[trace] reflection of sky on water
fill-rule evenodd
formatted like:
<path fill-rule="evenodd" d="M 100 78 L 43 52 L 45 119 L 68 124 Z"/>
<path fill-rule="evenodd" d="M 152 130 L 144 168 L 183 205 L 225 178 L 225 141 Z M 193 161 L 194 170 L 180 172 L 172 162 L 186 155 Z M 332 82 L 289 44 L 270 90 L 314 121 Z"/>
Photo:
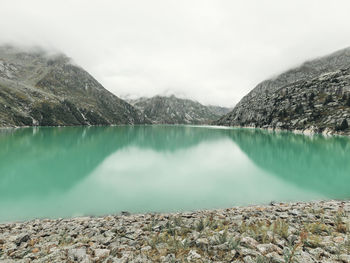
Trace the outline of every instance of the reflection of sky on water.
<path fill-rule="evenodd" d="M 203 143 L 195 147 L 172 154 L 160 154 L 149 150 L 143 151 L 137 148 L 131 148 L 115 153 L 106 160 L 79 186 L 81 193 L 86 189 L 100 189 L 92 193 L 89 199 L 95 200 L 97 207 L 102 204 L 108 195 L 107 202 L 120 206 L 120 210 L 143 211 L 151 211 L 188 210 L 202 208 L 225 207 L 240 204 L 250 204 L 266 202 L 277 199 L 288 200 L 298 199 L 307 200 L 321 197 L 321 195 L 302 190 L 277 178 L 266 173 L 257 167 L 229 140 L 222 140 L 208 143 Z M 137 166 L 133 165 L 127 157 L 131 155 L 136 156 L 141 160 Z"/>
<path fill-rule="evenodd" d="M 19 198 L 0 200 L 1 213 L 0 220 L 11 220 L 38 217 L 59 217 L 88 214 L 106 214 L 125 210 L 134 212 L 191 210 L 207 208 L 228 207 L 235 205 L 266 203 L 273 200 L 305 200 L 326 198 L 312 189 L 301 188 L 265 171 L 254 164 L 229 136 L 218 136 L 213 140 L 205 139 L 188 147 L 174 148 L 175 144 L 171 144 L 172 151 L 162 151 L 158 149 L 167 145 L 163 143 L 155 148 L 131 143 L 106 156 L 94 169 L 64 191 L 49 191 L 44 196 L 32 194 Z M 206 132 L 217 132 L 211 129 Z"/>

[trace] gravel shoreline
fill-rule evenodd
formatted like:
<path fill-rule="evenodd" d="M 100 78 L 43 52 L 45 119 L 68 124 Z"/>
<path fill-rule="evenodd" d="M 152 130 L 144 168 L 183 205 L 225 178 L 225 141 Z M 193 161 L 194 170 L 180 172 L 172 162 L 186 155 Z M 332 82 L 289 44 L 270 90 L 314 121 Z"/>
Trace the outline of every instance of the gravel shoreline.
<path fill-rule="evenodd" d="M 276 203 L 261 206 L 237 207 L 225 209 L 163 214 L 141 214 L 131 215 L 127 213 L 120 215 L 100 217 L 82 217 L 67 219 L 40 219 L 24 222 L 4 223 L 0 225 L 0 262 L 248 262 L 350 262 L 350 201 L 318 201 L 320 202 Z"/>

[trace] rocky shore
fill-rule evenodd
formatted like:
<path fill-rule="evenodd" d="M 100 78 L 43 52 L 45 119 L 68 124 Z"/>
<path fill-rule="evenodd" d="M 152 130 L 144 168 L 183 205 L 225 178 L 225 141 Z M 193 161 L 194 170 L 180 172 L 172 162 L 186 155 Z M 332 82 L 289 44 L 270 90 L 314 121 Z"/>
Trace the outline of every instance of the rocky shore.
<path fill-rule="evenodd" d="M 165 214 L 145 214 L 131 215 L 125 212 L 120 215 L 101 217 L 83 217 L 68 219 L 39 219 L 25 222 L 7 223 L 0 224 L 0 262 L 248 262 L 350 262 L 350 201 L 322 201 L 307 203 L 272 203 L 264 206 L 236 207 L 228 209 Z"/>

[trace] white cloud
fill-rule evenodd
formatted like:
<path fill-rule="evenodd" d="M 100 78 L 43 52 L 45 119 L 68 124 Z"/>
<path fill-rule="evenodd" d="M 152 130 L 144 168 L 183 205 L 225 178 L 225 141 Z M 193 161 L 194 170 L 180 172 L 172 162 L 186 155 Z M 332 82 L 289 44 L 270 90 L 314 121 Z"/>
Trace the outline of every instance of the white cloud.
<path fill-rule="evenodd" d="M 125 1 L 99 0 L 92 1 L 83 0 L 2 0 L 0 11 L 0 42 L 12 42 L 28 45 L 38 45 L 64 52 L 91 73 L 108 89 L 117 95 L 151 96 L 156 94 L 169 93 L 182 94 L 204 103 L 231 106 L 236 103 L 260 81 L 298 64 L 307 59 L 326 54 L 349 45 L 350 41 L 350 2 L 345 0 L 332 1 L 322 0 L 243 0 L 239 1 L 223 0 L 132 0 Z"/>

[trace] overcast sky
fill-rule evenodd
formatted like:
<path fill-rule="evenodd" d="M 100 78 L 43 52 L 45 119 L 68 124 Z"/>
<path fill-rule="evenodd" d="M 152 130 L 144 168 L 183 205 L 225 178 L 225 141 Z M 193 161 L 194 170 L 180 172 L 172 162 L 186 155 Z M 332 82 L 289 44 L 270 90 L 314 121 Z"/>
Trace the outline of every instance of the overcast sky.
<path fill-rule="evenodd" d="M 61 51 L 72 58 L 89 72 L 109 90 L 119 96 L 152 96 L 158 94 L 174 94 L 195 99 L 205 104 L 213 104 L 232 106 L 261 81 L 311 58 L 327 54 L 350 45 L 350 1 L 332 0 L 240 0 L 126 0 L 122 1 L 112 0 L 0 0 L 0 42 L 17 43 L 28 46 L 37 45 Z"/>

